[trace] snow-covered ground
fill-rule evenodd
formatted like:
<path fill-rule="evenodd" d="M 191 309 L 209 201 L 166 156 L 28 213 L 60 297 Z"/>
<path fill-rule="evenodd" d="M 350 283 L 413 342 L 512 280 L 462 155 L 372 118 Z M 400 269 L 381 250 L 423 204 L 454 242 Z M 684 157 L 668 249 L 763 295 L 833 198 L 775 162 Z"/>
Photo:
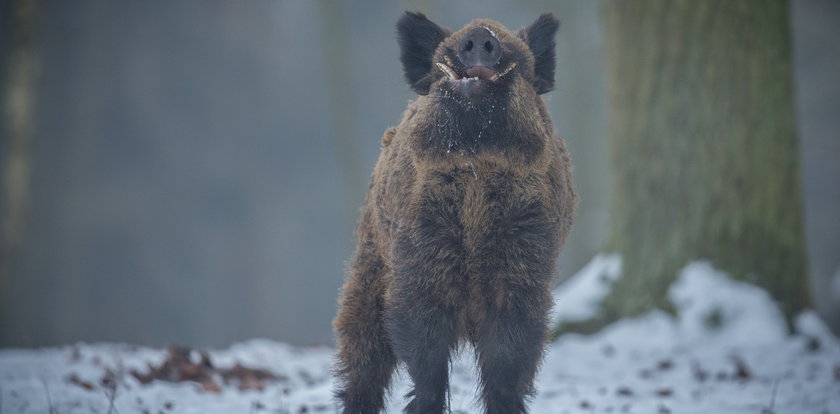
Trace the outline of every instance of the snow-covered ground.
<path fill-rule="evenodd" d="M 532 413 L 669 413 L 840 414 L 840 343 L 813 312 L 802 313 L 795 322 L 800 334 L 787 336 L 782 316 L 768 294 L 759 288 L 727 278 L 704 262 L 687 265 L 668 293 L 678 312 L 676 317 L 657 311 L 615 323 L 593 336 L 566 334 L 550 345 L 537 381 L 538 393 L 530 405 Z M 330 372 L 333 348 L 298 348 L 269 340 L 250 340 L 223 350 L 208 351 L 215 367 L 233 367 L 237 362 L 247 367 L 267 369 L 279 379 L 265 382 L 265 389 L 241 391 L 235 383 L 223 385 L 218 393 L 196 383 L 154 381 L 145 385 L 129 373 L 133 370 L 143 373 L 163 363 L 167 351 L 119 344 L 82 344 L 38 350 L 0 349 L 0 414 L 22 413 L 335 413 Z M 610 256 L 600 256 L 556 292 L 555 320 L 581 320 L 598 311 L 597 300 L 608 292 L 610 283 L 620 274 L 620 259 Z M 451 408 L 454 413 L 478 413 L 474 362 L 468 349 L 456 357 L 451 372 Z M 393 386 L 388 413 L 399 413 L 409 385 L 405 374 L 399 374 Z"/>

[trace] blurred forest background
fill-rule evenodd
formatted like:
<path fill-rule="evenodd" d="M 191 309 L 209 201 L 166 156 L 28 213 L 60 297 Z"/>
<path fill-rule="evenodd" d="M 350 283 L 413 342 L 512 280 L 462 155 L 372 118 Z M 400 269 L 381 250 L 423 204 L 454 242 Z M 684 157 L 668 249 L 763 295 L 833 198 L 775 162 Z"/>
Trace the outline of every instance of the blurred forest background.
<path fill-rule="evenodd" d="M 458 29 L 476 16 L 498 20 L 512 29 L 525 26 L 543 12 L 553 11 L 562 22 L 557 41 L 557 89 L 546 96 L 558 133 L 569 145 L 575 166 L 575 182 L 581 198 L 575 225 L 559 263 L 558 282 L 572 275 L 607 244 L 611 189 L 603 19 L 598 1 L 482 1 L 480 5 L 441 1 L 273 1 L 141 2 L 0 0 L 3 113 L 0 140 L 2 181 L 0 275 L 0 346 L 38 346 L 82 341 L 119 341 L 155 345 L 177 343 L 221 347 L 244 338 L 267 337 L 297 344 L 330 343 L 336 297 L 352 247 L 352 234 L 384 129 L 395 125 L 412 94 L 402 77 L 393 25 L 404 10 L 420 10 L 440 25 Z M 791 1 L 794 76 L 808 260 L 813 302 L 837 329 L 840 319 L 840 41 L 840 3 L 833 0 Z"/>

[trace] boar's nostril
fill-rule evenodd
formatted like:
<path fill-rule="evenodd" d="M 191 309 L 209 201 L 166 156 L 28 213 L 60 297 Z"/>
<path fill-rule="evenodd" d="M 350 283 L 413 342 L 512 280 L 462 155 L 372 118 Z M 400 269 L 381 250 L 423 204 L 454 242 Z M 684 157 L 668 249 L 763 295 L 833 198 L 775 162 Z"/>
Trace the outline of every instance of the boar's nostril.
<path fill-rule="evenodd" d="M 466 67 L 480 66 L 491 67 L 497 64 L 501 56 L 501 49 L 499 41 L 493 33 L 485 27 L 476 27 L 471 30 L 463 37 L 459 43 L 458 52 L 458 57 Z"/>

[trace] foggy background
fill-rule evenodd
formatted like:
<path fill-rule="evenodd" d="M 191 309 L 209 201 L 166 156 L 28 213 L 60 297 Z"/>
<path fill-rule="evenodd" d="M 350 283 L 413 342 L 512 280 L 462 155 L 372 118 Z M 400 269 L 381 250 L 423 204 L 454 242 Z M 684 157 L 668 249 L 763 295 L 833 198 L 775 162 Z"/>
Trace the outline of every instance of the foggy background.
<path fill-rule="evenodd" d="M 598 1 L 483 1 L 479 5 L 437 1 L 306 2 L 302 1 L 115 2 L 111 1 L 42 2 L 38 27 L 39 67 L 35 89 L 35 129 L 31 144 L 30 196 L 22 241 L 0 276 L 0 346 L 35 346 L 88 341 L 120 341 L 153 345 L 173 343 L 219 347 L 250 337 L 266 337 L 298 344 L 333 343 L 330 322 L 336 310 L 336 299 L 353 246 L 353 232 L 383 131 L 397 123 L 412 93 L 403 80 L 393 25 L 404 10 L 420 10 L 440 25 L 456 29 L 478 16 L 498 20 L 513 30 L 531 23 L 541 13 L 552 10 L 562 22 L 557 39 L 556 91 L 546 95 L 559 137 L 566 139 L 575 167 L 575 184 L 581 199 L 574 228 L 559 262 L 558 281 L 569 277 L 601 249 L 608 229 L 609 196 L 606 100 Z M 840 3 L 830 0 L 792 1 L 794 52 L 809 259 L 815 303 L 837 326 L 840 309 L 840 126 Z M 0 13 L 8 13 L 7 2 L 0 0 Z"/>

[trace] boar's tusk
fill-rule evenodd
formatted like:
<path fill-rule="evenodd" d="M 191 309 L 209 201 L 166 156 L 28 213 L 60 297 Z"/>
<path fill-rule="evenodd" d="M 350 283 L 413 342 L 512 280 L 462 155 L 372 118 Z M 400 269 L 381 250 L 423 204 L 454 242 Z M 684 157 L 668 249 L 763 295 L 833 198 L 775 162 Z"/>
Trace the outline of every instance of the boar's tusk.
<path fill-rule="evenodd" d="M 496 81 L 508 73 L 517 66 L 517 62 L 512 62 L 505 70 L 494 75 L 491 79 L 491 81 Z"/>
<path fill-rule="evenodd" d="M 459 78 L 455 72 L 448 66 L 442 63 L 436 61 L 436 65 L 452 80 L 458 80 Z"/>

